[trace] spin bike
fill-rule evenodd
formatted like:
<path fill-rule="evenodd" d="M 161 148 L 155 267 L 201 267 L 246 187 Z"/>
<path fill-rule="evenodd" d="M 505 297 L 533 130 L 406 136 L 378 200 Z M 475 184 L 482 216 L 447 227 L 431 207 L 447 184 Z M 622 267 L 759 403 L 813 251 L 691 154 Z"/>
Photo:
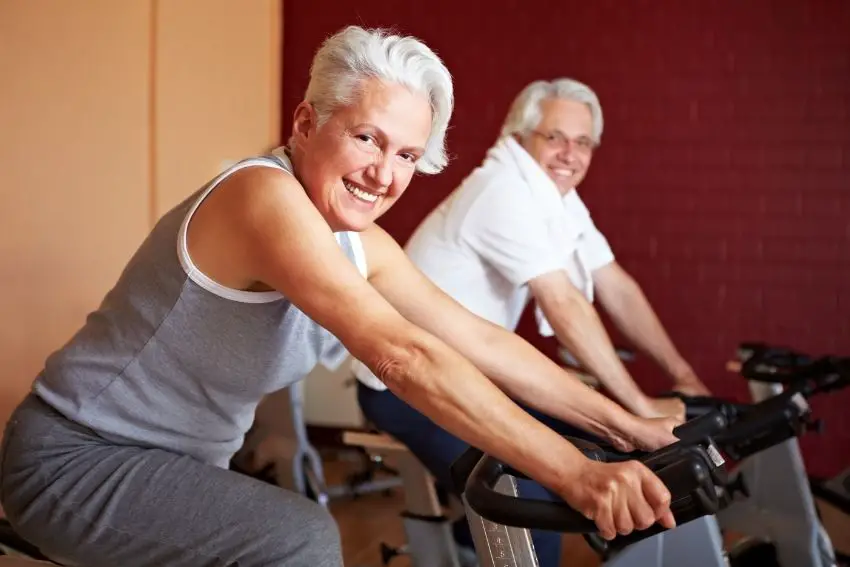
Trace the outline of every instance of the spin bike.
<path fill-rule="evenodd" d="M 731 565 L 753 565 L 815 567 L 850 566 L 850 556 L 836 551 L 821 523 L 814 496 L 818 496 L 848 513 L 845 499 L 843 509 L 840 491 L 835 488 L 841 477 L 826 483 L 808 477 L 796 436 L 744 458 L 734 476 L 734 484 L 747 496 L 717 515 L 721 528 L 744 536 L 728 552 Z M 729 363 L 729 370 L 738 372 L 747 379 L 754 405 L 735 405 L 716 398 L 679 396 L 685 403 L 689 413 L 717 409 L 729 415 L 742 414 L 770 401 L 801 393 L 805 398 L 845 387 L 850 383 L 850 358 L 822 357 L 818 359 L 791 350 L 754 343 L 743 343 L 738 352 L 739 362 Z M 821 431 L 822 421 L 807 417 L 800 431 Z M 740 461 L 746 454 L 736 455 L 734 447 L 728 447 L 729 456 Z"/>
<path fill-rule="evenodd" d="M 474 449 L 467 452 L 453 466 L 454 479 L 463 496 L 481 567 L 514 567 L 537 566 L 529 529 L 544 529 L 580 533 L 604 559 L 606 567 L 660 566 L 720 567 L 728 565 L 780 565 L 784 567 L 837 566 L 830 542 L 815 518 L 810 492 L 777 495 L 775 491 L 793 491 L 776 480 L 788 475 L 777 474 L 777 467 L 786 467 L 805 478 L 795 439 L 813 427 L 808 397 L 850 385 L 850 360 L 829 357 L 813 360 L 784 350 L 749 344 L 740 348 L 741 373 L 747 378 L 774 385 L 780 391 L 753 404 L 726 404 L 713 398 L 691 399 L 687 410 L 692 419 L 673 431 L 681 441 L 654 453 L 619 453 L 610 448 L 573 440 L 588 457 L 602 461 L 638 459 L 655 472 L 673 494 L 672 509 L 678 527 L 669 531 L 658 525 L 607 541 L 598 535 L 594 524 L 563 502 L 548 502 L 518 498 L 515 479 L 520 474 Z M 725 552 L 718 518 L 735 518 L 739 531 L 761 535 L 775 552 L 775 556 L 732 555 Z M 770 502 L 804 500 L 808 495 L 810 518 L 787 518 L 788 509 Z M 747 504 L 757 511 L 758 522 L 742 507 Z M 793 522 L 798 533 L 796 539 L 786 526 Z M 747 484 L 755 482 L 759 492 L 751 493 Z M 800 543 L 801 538 L 811 543 L 807 546 Z"/>

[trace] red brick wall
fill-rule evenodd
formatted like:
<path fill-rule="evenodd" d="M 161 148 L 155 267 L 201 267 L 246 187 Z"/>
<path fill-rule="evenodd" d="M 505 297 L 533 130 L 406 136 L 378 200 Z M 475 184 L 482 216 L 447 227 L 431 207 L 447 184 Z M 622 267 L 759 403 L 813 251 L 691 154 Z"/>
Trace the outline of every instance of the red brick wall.
<path fill-rule="evenodd" d="M 422 2 L 315 0 L 285 3 L 283 134 L 288 134 L 291 114 L 306 84 L 309 61 L 322 38 L 345 25 L 388 26 L 421 37 L 442 56 L 455 77 L 457 105 L 449 140 L 453 163 L 441 176 L 416 179 L 402 201 L 380 223 L 403 243 L 420 220 L 475 166 L 493 141 L 512 98 L 529 81 L 543 77 L 571 76 L 589 83 L 600 96 L 607 121 L 602 145 L 581 191 L 599 226 L 608 236 L 620 262 L 638 278 L 679 347 L 714 391 L 725 396 L 746 396 L 744 381 L 723 371 L 723 365 L 740 340 L 764 340 L 822 352 L 850 352 L 850 3 L 839 0 L 808 2 L 754 0 L 744 3 L 733 0 L 598 0 L 594 2 L 485 2 L 478 0 Z M 828 424 L 824 436 L 808 436 L 803 444 L 811 471 L 829 475 L 846 465 L 850 444 L 849 391 L 828 399 L 819 399 L 813 404 Z M 635 377 L 651 391 L 663 387 L 663 381 L 645 360 L 633 366 Z M 552 355 L 554 342 L 539 339 L 526 315 L 519 332 Z"/>

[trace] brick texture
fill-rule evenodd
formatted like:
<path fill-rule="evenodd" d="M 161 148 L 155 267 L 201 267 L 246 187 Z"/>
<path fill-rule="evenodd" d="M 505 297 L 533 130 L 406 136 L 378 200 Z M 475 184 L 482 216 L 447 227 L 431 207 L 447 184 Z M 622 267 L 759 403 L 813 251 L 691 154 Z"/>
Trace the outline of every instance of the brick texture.
<path fill-rule="evenodd" d="M 591 3 L 458 0 L 408 3 L 387 0 L 285 2 L 283 136 L 288 136 L 291 115 L 306 85 L 310 59 L 322 38 L 345 25 L 387 26 L 421 37 L 444 58 L 456 81 L 456 110 L 449 139 L 453 162 L 441 176 L 416 178 L 402 202 L 380 221 L 402 243 L 423 217 L 476 165 L 495 136 L 512 98 L 529 81 L 543 77 L 571 76 L 591 84 L 600 96 L 607 121 L 602 144 L 581 191 L 599 226 L 608 236 L 621 263 L 638 278 L 680 349 L 716 394 L 745 399 L 747 385 L 722 367 L 741 340 L 764 340 L 813 351 L 850 354 L 850 5 L 842 0 L 812 2 L 709 0 L 599 0 Z M 845 410 L 850 393 L 846 391 L 813 404 L 828 426 L 823 436 L 807 435 L 802 444 L 809 467 L 815 474 L 833 474 L 850 463 L 850 421 Z M 650 391 L 662 390 L 665 382 L 645 359 L 632 365 L 634 377 Z M 537 336 L 528 312 L 519 332 L 549 355 L 554 355 L 555 343 Z"/>

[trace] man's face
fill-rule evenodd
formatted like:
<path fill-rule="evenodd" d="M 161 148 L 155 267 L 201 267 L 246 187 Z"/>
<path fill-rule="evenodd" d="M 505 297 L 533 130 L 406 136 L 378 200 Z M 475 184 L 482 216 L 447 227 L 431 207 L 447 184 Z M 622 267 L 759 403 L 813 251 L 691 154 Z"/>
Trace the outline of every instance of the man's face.
<path fill-rule="evenodd" d="M 540 105 L 542 116 L 539 124 L 534 130 L 519 138 L 521 144 L 556 184 L 563 195 L 579 185 L 584 178 L 591 162 L 594 146 L 592 134 L 593 126 L 591 111 L 587 104 L 576 101 L 554 98 L 547 98 Z"/>

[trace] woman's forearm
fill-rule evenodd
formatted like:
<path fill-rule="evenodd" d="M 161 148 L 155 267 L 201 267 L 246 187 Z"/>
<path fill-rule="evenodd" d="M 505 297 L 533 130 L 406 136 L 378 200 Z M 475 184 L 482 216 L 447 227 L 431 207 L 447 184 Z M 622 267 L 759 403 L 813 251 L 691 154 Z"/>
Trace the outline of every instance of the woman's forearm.
<path fill-rule="evenodd" d="M 373 369 L 381 380 L 398 396 L 446 430 L 481 450 L 502 460 L 553 490 L 563 493 L 564 487 L 587 460 L 575 447 L 521 409 L 469 361 L 434 337 L 423 332 L 418 334 L 385 363 L 380 363 Z"/>
<path fill-rule="evenodd" d="M 547 414 L 606 439 L 621 437 L 632 425 L 634 416 L 613 401 L 584 384 L 574 373 L 556 364 L 515 333 L 493 326 L 485 343 L 487 354 L 479 357 L 477 363 L 483 372 L 512 397 Z"/>

